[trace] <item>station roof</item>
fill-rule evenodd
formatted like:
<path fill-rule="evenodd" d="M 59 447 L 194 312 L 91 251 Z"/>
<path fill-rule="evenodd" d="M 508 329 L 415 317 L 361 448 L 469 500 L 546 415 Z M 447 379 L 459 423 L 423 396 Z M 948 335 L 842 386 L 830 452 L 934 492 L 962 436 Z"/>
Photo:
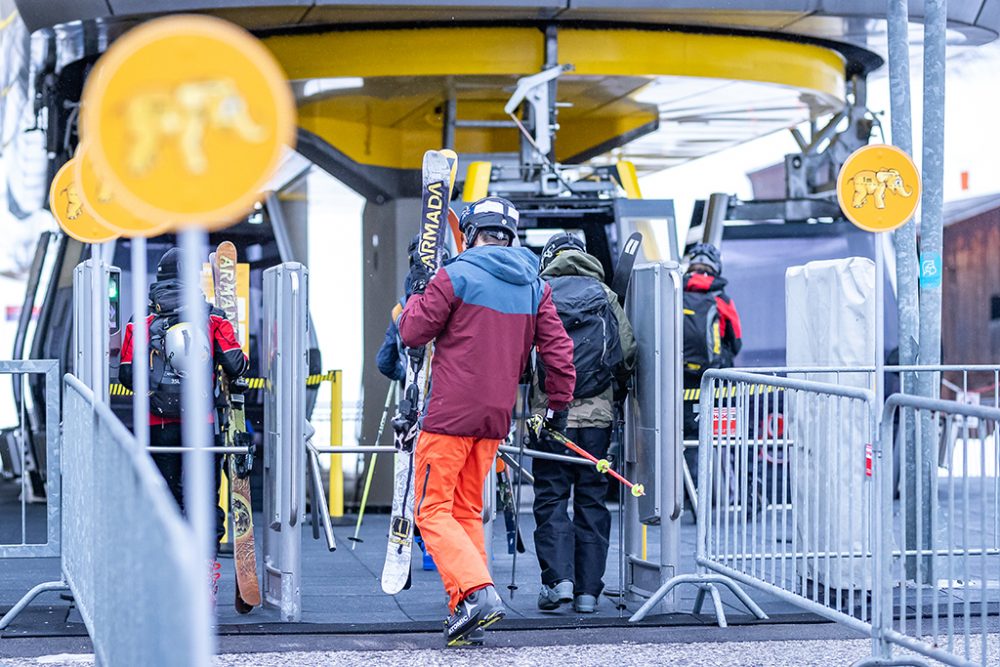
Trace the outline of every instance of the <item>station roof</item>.
<path fill-rule="evenodd" d="M 749 30 L 838 41 L 880 51 L 885 41 L 885 3 L 868 0 L 740 0 L 682 0 L 668 4 L 658 0 L 417 0 L 207 0 L 155 0 L 156 14 L 183 12 L 211 12 L 253 30 L 299 27 L 457 22 L 504 22 L 557 20 L 563 22 L 602 22 Z M 122 20 L 148 18 L 151 2 L 144 0 L 15 0 L 21 15 L 31 31 L 88 19 Z M 948 17 L 954 40 L 975 45 L 994 40 L 1000 31 L 1000 0 L 949 0 Z M 913 22 L 923 21 L 923 0 L 910 0 L 910 17 Z"/>
<path fill-rule="evenodd" d="M 576 67 L 558 80 L 559 125 L 555 158 L 566 163 L 601 163 L 612 159 L 632 159 L 640 172 L 658 171 L 839 110 L 844 105 L 846 77 L 879 66 L 885 43 L 884 4 L 847 0 L 744 0 L 734 12 L 732 0 L 685 0 L 665 9 L 653 0 L 467 0 L 463 2 L 428 0 L 157 0 L 156 14 L 197 11 L 218 15 L 257 32 L 287 70 L 300 104 L 300 126 L 325 140 L 357 164 L 396 170 L 417 169 L 425 147 L 441 144 L 444 100 L 455 97 L 459 120 L 505 121 L 502 109 L 518 78 L 541 70 L 545 61 L 543 24 L 558 24 L 558 60 Z M 148 0 L 15 0 L 29 30 L 94 19 L 112 37 L 136 21 L 151 17 Z M 979 44 L 994 39 L 1000 26 L 1000 0 L 951 0 L 948 8 L 952 42 Z M 471 154 L 516 152 L 518 137 L 513 128 L 464 128 L 456 133 L 456 150 Z M 922 19 L 923 2 L 911 1 L 912 20 Z"/>

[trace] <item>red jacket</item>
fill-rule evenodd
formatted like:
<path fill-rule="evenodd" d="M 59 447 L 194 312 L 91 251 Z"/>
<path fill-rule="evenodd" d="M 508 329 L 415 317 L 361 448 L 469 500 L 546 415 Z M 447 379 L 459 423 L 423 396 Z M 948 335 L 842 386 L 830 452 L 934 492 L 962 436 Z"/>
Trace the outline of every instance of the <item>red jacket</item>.
<path fill-rule="evenodd" d="M 740 351 L 742 347 L 742 339 L 741 322 L 734 303 L 725 291 L 727 283 L 726 278 L 700 273 L 689 273 L 684 276 L 684 291 L 709 293 L 714 295 L 719 316 L 719 332 L 722 339 L 723 352 L 726 358 L 726 366 L 732 366 L 732 360 Z"/>
<path fill-rule="evenodd" d="M 239 344 L 233 327 L 220 310 L 213 308 L 208 317 L 209 339 L 212 343 L 214 364 L 221 364 L 228 375 L 233 378 L 242 376 L 248 368 L 249 363 Z M 132 390 L 132 362 L 134 351 L 133 322 L 129 321 L 125 328 L 120 356 L 119 381 L 128 389 Z M 181 423 L 181 418 L 162 417 L 151 413 L 149 417 L 150 426 L 171 423 Z M 146 318 L 147 340 L 149 340 L 149 327 L 156 315 L 150 314 Z M 213 418 L 211 408 L 208 415 Z"/>
<path fill-rule="evenodd" d="M 553 305 L 549 286 L 538 277 L 538 262 L 529 249 L 486 246 L 466 250 L 436 273 L 423 295 L 412 295 L 398 321 L 400 335 L 405 345 L 416 348 L 434 340 L 431 392 L 421 429 L 434 433 L 501 439 L 507 437 L 519 382 L 534 345 L 546 366 L 550 409 L 563 410 L 572 400 L 575 383 L 572 344 Z"/>

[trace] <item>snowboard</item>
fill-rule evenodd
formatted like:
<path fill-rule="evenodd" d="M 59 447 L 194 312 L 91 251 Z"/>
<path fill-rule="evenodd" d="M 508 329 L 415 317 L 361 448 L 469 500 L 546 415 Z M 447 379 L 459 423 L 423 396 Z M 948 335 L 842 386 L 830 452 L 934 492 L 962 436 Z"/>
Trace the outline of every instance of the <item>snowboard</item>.
<path fill-rule="evenodd" d="M 624 306 L 626 296 L 635 260 L 643 239 L 641 233 L 635 232 L 626 239 L 614 271 L 613 277 L 610 286 L 612 290 L 617 296 L 620 305 Z"/>
<path fill-rule="evenodd" d="M 430 379 L 432 343 L 422 348 L 407 349 L 408 360 L 404 388 L 393 419 L 395 455 L 394 468 L 394 489 L 386 556 L 381 579 L 383 592 L 392 595 L 405 589 L 409 583 L 413 533 L 414 451 L 419 430 L 419 422 Z M 423 161 L 422 200 L 420 239 L 417 248 L 418 258 L 432 273 L 440 266 L 442 229 L 446 223 L 450 197 L 453 159 L 440 151 L 432 150 L 425 153 Z"/>
<path fill-rule="evenodd" d="M 228 455 L 227 460 L 227 471 L 230 493 L 230 512 L 234 529 L 232 538 L 236 579 L 235 609 L 242 614 L 248 613 L 261 603 L 260 590 L 257 570 L 249 476 L 253 461 L 253 453 L 243 455 Z M 233 243 L 226 241 L 220 244 L 212 257 L 215 305 L 222 310 L 238 336 L 239 329 L 236 284 L 237 250 Z M 243 390 L 245 382 L 231 382 L 220 370 L 220 390 L 226 399 L 228 415 L 221 427 L 225 428 L 227 446 L 247 446 L 252 444 L 252 440 L 246 429 L 246 422 Z"/>

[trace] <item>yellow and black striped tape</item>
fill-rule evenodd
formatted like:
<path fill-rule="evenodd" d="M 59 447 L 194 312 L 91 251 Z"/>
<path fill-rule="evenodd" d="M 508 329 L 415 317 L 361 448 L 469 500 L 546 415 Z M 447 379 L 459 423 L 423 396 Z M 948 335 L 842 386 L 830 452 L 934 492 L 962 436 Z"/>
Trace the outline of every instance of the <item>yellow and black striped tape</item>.
<path fill-rule="evenodd" d="M 324 373 L 309 375 L 306 381 L 306 386 L 315 386 L 324 382 L 333 381 L 341 371 L 337 370 L 333 370 Z M 110 386 L 110 396 L 131 396 L 132 392 L 119 383 L 115 383 Z M 260 390 L 266 388 L 266 378 L 246 378 L 249 390 Z"/>
<path fill-rule="evenodd" d="M 772 385 L 762 384 L 747 385 L 734 385 L 728 388 L 717 388 L 715 391 L 715 398 L 732 397 L 736 396 L 741 390 L 750 395 L 784 391 L 784 387 L 776 387 Z M 696 401 L 700 400 L 700 388 L 689 388 L 684 390 L 683 401 Z"/>

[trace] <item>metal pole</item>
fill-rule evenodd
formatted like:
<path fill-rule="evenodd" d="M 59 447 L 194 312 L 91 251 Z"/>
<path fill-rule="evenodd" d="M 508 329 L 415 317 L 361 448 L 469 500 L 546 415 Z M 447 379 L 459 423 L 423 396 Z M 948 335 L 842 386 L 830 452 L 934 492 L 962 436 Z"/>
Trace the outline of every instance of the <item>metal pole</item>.
<path fill-rule="evenodd" d="M 917 258 L 916 221 L 911 219 L 892 233 L 896 257 L 896 287 L 899 341 L 899 365 L 916 364 L 920 338 L 920 314 L 918 288 L 919 268 Z M 891 114 L 891 137 L 895 145 L 912 156 L 911 100 L 908 37 L 908 0 L 888 0 L 889 73 Z M 906 508 L 905 542 L 908 549 L 916 549 L 916 466 L 916 433 L 912 412 L 900 411 L 904 436 L 901 445 L 907 449 L 903 458 L 906 462 L 905 482 L 908 486 L 905 494 L 910 506 Z M 915 394 L 918 390 L 916 373 L 900 373 L 901 391 L 906 394 Z M 915 560 L 910 557 L 907 561 L 908 576 L 915 576 Z M 883 455 L 892 457 L 891 448 Z M 881 424 L 880 419 L 876 418 L 875 425 Z"/>
<path fill-rule="evenodd" d="M 885 322 L 884 303 L 885 260 L 884 255 L 884 233 L 874 233 L 875 245 L 875 357 L 874 361 L 875 369 L 875 414 L 876 424 L 880 423 L 885 395 L 885 383 L 884 326 Z"/>
<path fill-rule="evenodd" d="M 213 502 L 211 465 L 212 455 L 204 449 L 212 444 L 212 434 L 209 425 L 209 404 L 211 393 L 211 380 L 209 368 L 202 364 L 193 364 L 182 386 L 182 405 L 184 416 L 182 427 L 182 442 L 189 448 L 183 459 L 184 493 L 186 515 L 191 524 L 195 542 L 191 547 L 197 555 L 197 560 L 207 566 L 213 555 Z M 187 319 L 195 331 L 208 333 L 207 306 L 201 287 L 201 272 L 204 250 L 207 245 L 207 235 L 202 229 L 186 229 L 181 233 L 183 301 Z M 215 625 L 206 586 L 202 585 L 202 604 L 196 605 L 197 617 L 190 620 L 192 624 L 207 627 Z M 209 646 L 194 647 L 193 655 L 214 655 L 214 635 L 197 633 L 198 637 L 208 636 Z"/>
<path fill-rule="evenodd" d="M 923 175 L 920 270 L 920 363 L 924 365 L 940 363 L 943 223 L 944 133 L 944 100 L 946 72 L 946 30 L 947 0 L 925 0 L 923 149 L 922 164 Z M 935 374 L 921 374 L 927 392 L 922 394 L 932 398 L 931 389 L 936 393 Z"/>
<path fill-rule="evenodd" d="M 947 0 L 926 0 L 925 5 L 924 55 L 924 94 L 922 176 L 923 187 L 922 194 L 919 308 L 920 313 L 918 362 L 922 365 L 931 365 L 940 363 L 941 321 L 942 247 L 943 243 L 944 110 Z M 936 430 L 928 413 L 922 412 L 918 415 L 921 420 L 921 469 L 917 471 L 926 488 L 931 488 L 931 478 L 935 473 L 933 463 L 936 459 Z M 939 394 L 939 373 L 919 373 L 917 383 L 918 395 L 934 398 Z M 922 493 L 921 513 L 923 530 L 918 539 L 925 546 L 931 543 L 931 503 L 936 500 Z M 933 583 L 932 560 L 926 559 L 923 567 L 924 583 Z"/>
<path fill-rule="evenodd" d="M 102 285 L 104 273 L 104 263 L 102 257 L 101 244 L 93 244 L 91 248 L 93 269 L 91 273 L 91 303 L 87 304 L 91 309 L 91 355 L 90 386 L 97 401 L 102 401 L 104 397 L 102 363 L 108 348 L 104 345 L 104 329 L 107 325 L 106 309 L 102 307 L 107 293 L 107 284 Z"/>
<path fill-rule="evenodd" d="M 133 355 L 132 359 L 133 379 L 133 430 L 139 449 L 148 448 L 148 414 L 149 410 L 148 389 L 148 333 L 146 325 L 147 313 L 147 270 L 146 239 L 141 237 L 131 238 L 131 297 L 133 304 Z"/>
<path fill-rule="evenodd" d="M 911 100 L 908 37 L 908 9 L 907 0 L 888 0 L 889 71 L 891 116 L 891 136 L 893 144 L 912 156 Z M 892 233 L 896 255 L 897 303 L 899 326 L 899 365 L 916 363 L 920 319 L 917 281 L 919 276 L 916 245 L 916 222 L 911 219 Z M 914 382 L 914 375 L 902 377 L 904 389 Z"/>

